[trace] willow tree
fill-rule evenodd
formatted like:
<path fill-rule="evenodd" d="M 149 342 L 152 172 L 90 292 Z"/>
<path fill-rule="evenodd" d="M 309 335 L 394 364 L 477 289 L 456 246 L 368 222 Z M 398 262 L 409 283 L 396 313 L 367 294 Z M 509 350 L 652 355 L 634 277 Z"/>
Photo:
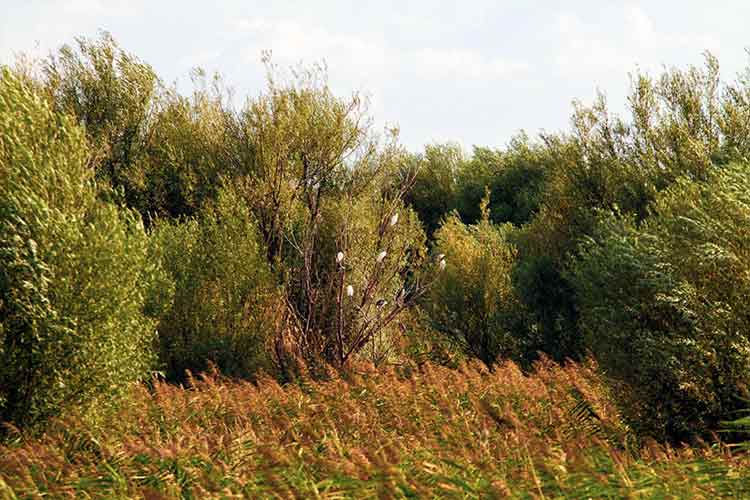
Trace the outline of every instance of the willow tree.
<path fill-rule="evenodd" d="M 91 152 L 87 161 L 101 179 L 105 179 L 115 187 L 124 191 L 126 200 L 131 207 L 139 207 L 139 165 L 146 153 L 146 145 L 153 115 L 155 98 L 159 89 L 158 77 L 150 66 L 122 49 L 108 32 L 102 32 L 98 39 L 77 38 L 75 46 L 65 45 L 43 63 L 44 86 L 54 110 L 72 115 L 83 126 Z"/>
<path fill-rule="evenodd" d="M 27 427 L 73 407 L 86 409 L 100 408 L 134 381 L 148 374 L 152 364 L 151 344 L 155 335 L 155 322 L 143 313 L 156 267 L 147 257 L 147 239 L 139 215 L 105 202 L 106 186 L 97 186 L 88 163 L 90 156 L 83 130 L 67 116 L 54 112 L 42 97 L 8 70 L 0 68 L 0 420 Z"/>
<path fill-rule="evenodd" d="M 240 188 L 252 208 L 267 247 L 267 255 L 285 288 L 284 316 L 276 343 L 277 360 L 285 366 L 294 352 L 311 365 L 321 360 L 342 367 L 379 332 L 386 328 L 424 292 L 425 285 L 416 270 L 425 260 L 424 236 L 416 216 L 404 206 L 403 197 L 414 181 L 415 171 L 401 169 L 406 153 L 397 145 L 397 131 L 387 130 L 384 139 L 373 133 L 366 100 L 356 93 L 347 98 L 336 97 L 328 85 L 325 70 L 320 67 L 294 72 L 292 78 L 280 81 L 277 69 L 269 64 L 268 91 L 248 104 L 240 118 L 254 153 L 253 174 L 242 179 Z"/>

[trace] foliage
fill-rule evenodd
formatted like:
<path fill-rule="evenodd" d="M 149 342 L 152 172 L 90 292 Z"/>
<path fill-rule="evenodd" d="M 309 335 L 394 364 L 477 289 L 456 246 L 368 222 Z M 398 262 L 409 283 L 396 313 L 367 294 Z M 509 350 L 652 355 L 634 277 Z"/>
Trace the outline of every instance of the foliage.
<path fill-rule="evenodd" d="M 475 224 L 481 219 L 480 204 L 489 189 L 489 220 L 496 224 L 511 223 L 520 226 L 530 221 L 538 210 L 548 170 L 552 167 L 552 157 L 543 145 L 534 143 L 524 134 L 520 134 L 511 141 L 506 150 L 475 147 L 471 156 L 467 158 L 458 146 L 450 143 L 425 146 L 424 154 L 414 156 L 410 161 L 420 166 L 414 184 L 404 200 L 418 213 L 428 235 L 432 237 L 443 221 L 455 209 L 464 223 Z"/>
<path fill-rule="evenodd" d="M 463 153 L 458 145 L 452 144 L 426 145 L 423 155 L 414 157 L 411 161 L 419 164 L 413 187 L 407 193 L 405 200 L 416 212 L 423 224 L 428 235 L 432 236 L 440 226 L 444 217 L 457 207 L 458 199 L 457 176 L 465 160 Z"/>
<path fill-rule="evenodd" d="M 703 68 L 667 69 L 659 76 L 633 75 L 627 116 L 614 115 L 602 94 L 588 107 L 576 102 L 569 131 L 531 139 L 522 132 L 501 149 L 477 147 L 467 156 L 457 144 L 432 144 L 416 155 L 399 146 L 397 130 L 374 133 L 366 101 L 357 93 L 340 98 L 331 91 L 324 66 L 294 68 L 287 77 L 265 57 L 269 87 L 238 110 L 223 80 L 194 71 L 192 93 L 184 96 L 161 82 L 148 65 L 121 49 L 105 32 L 96 40 L 79 39 L 40 64 L 21 61 L 12 75 L 3 69 L 0 165 L 0 309 L 1 313 L 0 417 L 22 425 L 78 405 L 90 409 L 142 375 L 151 361 L 146 345 L 156 347 L 171 382 L 213 366 L 233 377 L 255 378 L 259 370 L 271 370 L 281 380 L 327 375 L 330 364 L 345 374 L 365 358 L 381 368 L 394 364 L 408 371 L 432 359 L 455 367 L 464 356 L 477 357 L 494 369 L 509 357 L 528 370 L 540 352 L 556 361 L 582 360 L 589 349 L 599 359 L 631 422 L 642 433 L 676 441 L 708 433 L 739 409 L 747 392 L 747 249 L 747 166 L 750 147 L 750 70 L 730 83 L 721 82 L 717 60 L 707 54 Z M 600 435 L 596 413 L 580 396 L 570 408 L 583 427 Z M 159 340 L 153 343 L 154 321 L 158 317 Z"/>
<path fill-rule="evenodd" d="M 310 274 L 312 287 L 306 290 L 306 283 L 292 281 L 291 285 L 300 294 L 292 299 L 300 311 L 309 311 L 313 323 L 323 330 L 317 335 L 311 331 L 305 340 L 323 343 L 313 348 L 327 359 L 339 357 L 337 364 L 342 364 L 362 350 L 366 350 L 369 358 L 379 364 L 395 356 L 392 343 L 396 341 L 399 317 L 410 307 L 423 291 L 424 281 L 414 270 L 425 259 L 424 236 L 417 216 L 405 207 L 398 197 L 394 199 L 384 198 L 377 191 L 354 198 L 331 199 L 321 215 L 319 261 L 309 266 L 315 275 Z M 307 270 L 301 276 L 307 279 Z"/>
<path fill-rule="evenodd" d="M 84 127 L 91 150 L 89 162 L 96 171 L 98 177 L 107 181 L 115 188 L 123 190 L 128 204 L 134 207 L 139 207 L 137 181 L 141 162 L 144 156 L 150 120 L 153 110 L 153 100 L 158 88 L 158 80 L 151 67 L 121 49 L 108 33 L 103 32 L 97 41 L 78 37 L 76 47 L 64 46 L 44 63 L 44 84 L 52 105 L 56 111 L 70 114 Z"/>
<path fill-rule="evenodd" d="M 691 67 L 686 70 L 668 69 L 657 79 L 641 73 L 634 75 L 629 100 L 629 116 L 625 118 L 611 114 L 603 94 L 589 107 L 576 103 L 570 134 L 542 135 L 541 139 L 553 169 L 548 169 L 537 215 L 516 235 L 519 257 L 514 279 L 520 295 L 532 313 L 545 345 L 552 345 L 552 350 L 543 349 L 558 360 L 562 356 L 578 357 L 585 346 L 577 326 L 577 304 L 568 279 L 570 256 L 575 255 L 582 240 L 594 234 L 600 209 L 635 218 L 635 224 L 647 217 L 655 199 L 680 178 L 703 183 L 718 166 L 747 156 L 746 122 L 750 112 L 747 75 L 743 75 L 735 82 L 720 85 L 718 62 L 708 54 L 704 68 Z"/>
<path fill-rule="evenodd" d="M 506 150 L 502 151 L 475 147 L 472 158 L 463 164 L 458 174 L 457 185 L 458 193 L 457 208 L 464 223 L 474 224 L 481 219 L 480 207 L 485 191 L 489 189 L 489 198 L 488 202 L 489 218 L 495 224 L 511 223 L 517 226 L 521 226 L 529 222 L 538 211 L 548 170 L 552 168 L 552 157 L 543 145 L 534 143 L 524 134 L 520 134 L 511 140 Z"/>
<path fill-rule="evenodd" d="M 97 40 L 77 39 L 76 48 L 65 46 L 43 63 L 43 75 L 39 84 L 46 92 L 55 109 L 70 114 L 85 127 L 92 153 L 89 161 L 99 177 L 124 193 L 124 200 L 127 205 L 138 210 L 148 223 L 158 217 L 194 216 L 204 204 L 215 199 L 224 178 L 233 178 L 247 172 L 252 163 L 252 151 L 248 138 L 244 136 L 237 118 L 230 108 L 231 94 L 217 74 L 208 82 L 203 70 L 195 70 L 192 75 L 194 90 L 190 96 L 182 96 L 175 89 L 164 86 L 149 66 L 119 47 L 108 33 L 103 32 Z"/>
<path fill-rule="evenodd" d="M 252 215 L 232 190 L 224 190 L 214 206 L 205 207 L 196 218 L 174 223 L 163 222 L 157 225 L 152 236 L 155 251 L 160 254 L 169 277 L 168 283 L 175 291 L 173 300 L 162 305 L 159 324 L 160 360 L 169 380 L 184 380 L 186 370 L 196 373 L 206 371 L 211 363 L 227 376 L 252 377 L 261 369 L 270 370 L 266 347 L 274 328 L 274 311 L 279 305 L 274 279 L 265 258 L 265 251 Z"/>
<path fill-rule="evenodd" d="M 42 98 L 5 68 L 0 75 L 0 420 L 29 427 L 79 404 L 88 409 L 106 407 L 110 397 L 124 391 L 129 383 L 143 377 L 151 366 L 150 344 L 155 334 L 154 321 L 144 315 L 145 295 L 154 274 L 154 266 L 147 258 L 147 240 L 139 216 L 100 200 L 109 192 L 95 184 L 87 167 L 88 151 L 83 132 L 72 120 L 51 110 Z"/>
<path fill-rule="evenodd" d="M 433 287 L 425 305 L 434 328 L 461 342 L 470 353 L 489 364 L 494 363 L 498 357 L 520 359 L 525 355 L 526 340 L 523 330 L 523 312 L 511 281 L 511 273 L 516 257 L 516 251 L 508 239 L 512 226 L 494 226 L 488 221 L 486 210 L 484 218 L 476 226 L 465 226 L 455 214 L 449 217 L 436 235 L 436 252 L 446 257 L 446 268 Z"/>
<path fill-rule="evenodd" d="M 527 352 L 542 352 L 559 362 L 569 359 L 580 360 L 585 353 L 585 346 L 582 336 L 578 334 L 577 322 L 578 312 L 573 288 L 553 259 L 546 255 L 532 255 L 518 257 L 512 272 L 513 285 L 520 302 L 527 312 L 527 327 L 529 331 Z"/>
<path fill-rule="evenodd" d="M 151 119 L 144 153 L 137 170 L 131 177 L 133 190 L 137 193 L 136 205 L 140 212 L 150 220 L 158 218 L 176 218 L 196 215 L 203 206 L 216 200 L 219 191 L 224 182 L 252 171 L 253 153 L 250 141 L 244 136 L 237 118 L 229 107 L 230 94 L 218 76 L 208 81 L 200 70 L 193 74 L 194 91 L 188 97 L 182 96 L 174 89 L 163 89 L 155 103 L 155 110 Z"/>
<path fill-rule="evenodd" d="M 722 168 L 702 184 L 680 179 L 657 197 L 652 214 L 639 226 L 631 219 L 604 218 L 595 236 L 584 243 L 572 276 L 581 309 L 580 325 L 589 346 L 610 375 L 625 384 L 633 393 L 627 407 L 635 423 L 657 436 L 681 438 L 717 427 L 719 419 L 740 407 L 749 394 L 750 322 L 746 306 L 750 289 L 750 237 L 747 223 L 750 219 L 750 175 L 745 163 Z"/>
<path fill-rule="evenodd" d="M 247 105 L 240 118 L 245 135 L 250 138 L 254 155 L 254 174 L 240 179 L 237 184 L 257 220 L 267 251 L 268 260 L 284 284 L 285 309 L 275 345 L 276 361 L 283 373 L 292 374 L 299 358 L 311 369 L 324 362 L 341 368 L 376 337 L 388 336 L 386 330 L 403 311 L 414 303 L 424 288 L 415 272 L 424 255 L 422 234 L 413 216 L 403 205 L 402 200 L 413 179 L 411 172 L 399 177 L 399 163 L 403 155 L 392 132 L 384 145 L 370 132 L 366 104 L 355 94 L 349 99 L 340 99 L 333 95 L 321 68 L 295 73 L 290 81 L 279 81 L 278 70 L 269 65 L 268 91 Z"/>

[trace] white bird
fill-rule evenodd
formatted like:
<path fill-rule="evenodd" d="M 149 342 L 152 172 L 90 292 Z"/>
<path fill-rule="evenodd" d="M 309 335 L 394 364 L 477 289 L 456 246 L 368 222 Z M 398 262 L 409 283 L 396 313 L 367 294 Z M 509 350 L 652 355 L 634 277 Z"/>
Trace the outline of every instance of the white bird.
<path fill-rule="evenodd" d="M 398 213 L 393 213 L 395 214 L 391 216 L 390 221 L 390 226 L 394 226 L 398 221 L 399 217 Z"/>
<path fill-rule="evenodd" d="M 446 263 L 445 259 L 441 259 L 439 263 L 439 267 L 441 271 L 445 269 L 446 265 Z"/>
<path fill-rule="evenodd" d="M 336 261 L 337 263 L 341 263 L 343 261 L 344 257 L 344 253 L 340 251 L 339 251 L 336 256 Z"/>
<path fill-rule="evenodd" d="M 347 296 L 352 297 L 354 293 L 354 289 L 352 285 L 347 285 L 346 290 Z"/>
<path fill-rule="evenodd" d="M 382 251 L 378 254 L 377 258 L 377 262 L 380 263 L 383 261 L 387 254 L 387 252 L 386 251 Z"/>
<path fill-rule="evenodd" d="M 436 260 L 440 261 L 444 259 L 445 258 L 445 254 L 444 253 L 440 253 L 439 255 L 438 253 Z"/>
<path fill-rule="evenodd" d="M 376 302 L 376 306 L 379 308 L 381 308 L 387 305 L 388 303 L 388 301 L 384 299 L 381 299 Z"/>

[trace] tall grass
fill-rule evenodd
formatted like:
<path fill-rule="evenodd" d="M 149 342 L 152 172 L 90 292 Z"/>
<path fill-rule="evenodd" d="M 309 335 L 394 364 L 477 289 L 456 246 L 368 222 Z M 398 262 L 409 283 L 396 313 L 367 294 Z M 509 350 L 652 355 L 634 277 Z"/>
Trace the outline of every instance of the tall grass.
<path fill-rule="evenodd" d="M 589 498 L 657 497 L 662 498 L 688 498 L 744 497 L 750 494 L 750 460 L 720 445 L 676 449 L 651 443 L 637 443 L 621 420 L 593 366 L 587 364 L 560 366 L 544 360 L 528 376 L 508 362 L 489 373 L 482 365 L 470 364 L 454 370 L 428 364 L 407 374 L 361 366 L 352 373 L 322 381 L 307 380 L 283 387 L 268 378 L 255 383 L 230 381 L 211 375 L 190 379 L 187 389 L 159 382 L 139 387 L 117 414 L 97 428 L 85 428 L 73 414 L 54 422 L 44 436 L 33 438 L 18 434 L 0 448 L 0 498 L 71 497 L 116 498 L 435 498 Z"/>

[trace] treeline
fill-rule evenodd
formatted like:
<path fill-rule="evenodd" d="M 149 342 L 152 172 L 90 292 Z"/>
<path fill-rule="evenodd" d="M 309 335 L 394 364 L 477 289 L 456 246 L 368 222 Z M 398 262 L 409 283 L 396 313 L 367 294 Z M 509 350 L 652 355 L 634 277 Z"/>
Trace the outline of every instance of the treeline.
<path fill-rule="evenodd" d="M 704 67 L 633 76 L 628 118 L 611 115 L 602 96 L 592 106 L 575 105 L 570 131 L 531 138 L 520 134 L 503 149 L 475 148 L 470 156 L 451 144 L 431 145 L 415 155 L 399 145 L 396 131 L 375 132 L 363 98 L 333 96 L 322 70 L 300 68 L 287 77 L 267 60 L 268 86 L 238 108 L 221 79 L 195 72 L 193 93 L 184 96 L 158 78 L 150 66 L 126 53 L 106 34 L 95 40 L 82 39 L 44 60 L 3 68 L 0 80 L 0 421 L 31 430 L 74 406 L 95 417 L 117 402 L 132 382 L 149 379 L 156 370 L 174 383 L 214 366 L 227 376 L 253 379 L 262 371 L 288 382 L 304 372 L 322 377 L 359 359 L 411 369 L 426 360 L 452 365 L 469 356 L 491 364 L 509 358 L 528 368 L 541 354 L 558 361 L 594 356 L 634 430 L 657 438 L 679 440 L 707 434 L 748 404 L 750 376 L 750 168 L 750 79 L 721 83 L 717 61 L 708 55 Z"/>

